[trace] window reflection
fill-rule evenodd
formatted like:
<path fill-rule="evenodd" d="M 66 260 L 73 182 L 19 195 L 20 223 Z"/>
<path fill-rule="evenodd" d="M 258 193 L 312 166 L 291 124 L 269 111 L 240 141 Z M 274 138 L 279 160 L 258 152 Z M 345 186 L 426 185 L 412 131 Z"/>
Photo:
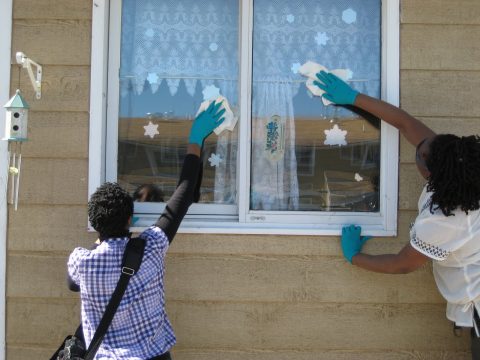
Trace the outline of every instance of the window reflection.
<path fill-rule="evenodd" d="M 287 0 L 254 0 L 253 54 L 251 185 L 250 208 L 254 210 L 321 211 L 379 211 L 380 130 L 378 119 L 372 121 L 367 114 L 352 112 L 350 108 L 331 105 L 325 106 L 319 97 L 314 96 L 305 86 L 306 79 L 299 74 L 299 67 L 310 60 L 331 69 L 345 69 L 352 74 L 351 85 L 360 92 L 376 97 L 380 97 L 381 43 L 381 0 L 303 0 L 293 3 Z"/>

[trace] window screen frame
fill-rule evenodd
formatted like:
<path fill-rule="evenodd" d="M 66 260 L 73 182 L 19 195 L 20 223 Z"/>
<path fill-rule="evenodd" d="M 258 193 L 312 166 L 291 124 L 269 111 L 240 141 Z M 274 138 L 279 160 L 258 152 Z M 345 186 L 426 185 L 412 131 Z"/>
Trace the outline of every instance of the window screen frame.
<path fill-rule="evenodd" d="M 237 161 L 237 205 L 193 204 L 178 232 L 196 233 L 267 234 L 310 235 L 339 235 L 343 224 L 361 224 L 365 234 L 377 236 L 395 236 L 397 232 L 398 178 L 398 157 L 399 135 L 398 130 L 382 121 L 380 133 L 381 142 L 380 181 L 380 212 L 320 212 L 298 211 L 261 211 L 249 210 L 250 185 L 252 64 L 253 40 L 253 0 L 239 0 L 239 46 L 239 94 L 240 118 L 238 124 L 239 137 Z M 89 197 L 102 182 L 116 180 L 116 169 L 118 145 L 118 120 L 121 18 L 121 0 L 106 0 L 93 4 L 92 25 L 89 167 L 89 182 L 88 191 Z M 381 98 L 394 105 L 399 106 L 399 25 L 400 7 L 399 0 L 382 0 L 381 78 Z M 136 203 L 135 210 L 140 226 L 131 230 L 138 231 L 154 222 L 165 205 L 142 203 Z"/>

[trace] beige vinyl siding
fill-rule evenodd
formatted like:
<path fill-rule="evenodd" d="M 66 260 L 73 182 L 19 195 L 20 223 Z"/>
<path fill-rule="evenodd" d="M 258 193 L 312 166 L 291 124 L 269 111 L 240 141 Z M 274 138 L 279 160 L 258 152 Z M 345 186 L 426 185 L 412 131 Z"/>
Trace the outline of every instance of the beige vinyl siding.
<path fill-rule="evenodd" d="M 384 275 L 367 272 L 347 264 L 341 255 L 338 237 L 178 234 L 167 257 L 167 307 L 179 341 L 174 351 L 175 360 L 236 360 L 245 359 L 272 360 L 346 360 L 469 359 L 467 334 L 460 338 L 453 337 L 450 323 L 445 318 L 445 305 L 434 284 L 430 265 L 408 275 Z M 7 360 L 46 359 L 66 334 L 72 332 L 79 319 L 79 303 L 77 295 L 67 290 L 65 281 L 67 256 L 74 246 L 89 246 L 96 236 L 87 232 L 88 130 L 89 116 L 91 14 L 92 0 L 14 0 L 13 53 L 21 50 L 44 66 L 43 100 L 35 101 L 25 71 L 21 71 L 21 86 L 31 106 L 29 141 L 25 146 L 19 210 L 9 210 L 7 273 Z M 453 131 L 459 134 L 480 133 L 480 27 L 480 2 L 476 0 L 402 0 L 401 7 L 401 106 L 439 132 Z M 373 238 L 364 249 L 369 253 L 397 252 L 408 240 L 408 225 L 416 217 L 416 206 L 422 183 L 414 165 L 414 149 L 402 139 L 400 150 L 399 218 L 397 238 Z M 18 67 L 12 64 L 11 91 L 17 87 Z"/>

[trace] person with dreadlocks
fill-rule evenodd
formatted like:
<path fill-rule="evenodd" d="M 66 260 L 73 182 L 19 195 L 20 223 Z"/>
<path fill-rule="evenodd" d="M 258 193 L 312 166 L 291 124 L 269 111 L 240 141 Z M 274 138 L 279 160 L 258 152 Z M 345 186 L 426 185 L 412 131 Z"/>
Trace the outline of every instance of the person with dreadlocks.
<path fill-rule="evenodd" d="M 192 124 L 187 151 L 176 190 L 168 201 L 165 210 L 156 223 L 142 232 L 139 237 L 145 240 L 144 253 L 140 268 L 130 282 L 95 358 L 125 360 L 132 359 L 171 360 L 170 349 L 175 343 L 176 339 L 165 309 L 164 278 L 166 253 L 190 205 L 199 199 L 199 190 L 202 173 L 200 157 L 204 140 L 223 122 L 224 109 L 220 109 L 221 103 L 212 102 L 210 106 L 196 117 Z M 87 348 L 90 344 L 114 289 L 120 277 L 120 269 L 125 248 L 130 239 L 129 229 L 133 214 L 133 198 L 116 183 L 105 183 L 97 189 L 88 202 L 88 214 L 91 225 L 98 233 L 98 239 L 92 250 L 79 247 L 73 250 L 68 261 L 69 288 L 73 291 L 81 291 L 81 312 L 82 324 L 76 332 L 76 337 L 84 340 Z"/>
<path fill-rule="evenodd" d="M 480 139 L 478 135 L 465 136 L 461 137 L 451 134 L 438 135 L 424 124 L 404 111 L 390 104 L 357 92 L 346 83 L 334 75 L 323 71 L 317 74 L 318 81 L 314 83 L 324 91 L 323 97 L 338 105 L 352 105 L 370 113 L 396 127 L 409 142 L 416 147 L 416 163 L 419 173 L 427 180 L 418 202 L 418 215 L 410 230 L 410 241 L 398 254 L 368 255 L 361 252 L 363 244 L 370 238 L 361 236 L 361 227 L 353 225 L 342 227 L 341 245 L 344 256 L 352 264 L 371 271 L 394 274 L 409 273 L 423 266 L 429 259 L 433 260 L 433 269 L 435 281 L 440 292 L 447 301 L 446 317 L 453 322 L 455 327 L 470 327 L 472 340 L 472 360 L 480 359 L 480 322 L 478 314 L 480 309 Z"/>

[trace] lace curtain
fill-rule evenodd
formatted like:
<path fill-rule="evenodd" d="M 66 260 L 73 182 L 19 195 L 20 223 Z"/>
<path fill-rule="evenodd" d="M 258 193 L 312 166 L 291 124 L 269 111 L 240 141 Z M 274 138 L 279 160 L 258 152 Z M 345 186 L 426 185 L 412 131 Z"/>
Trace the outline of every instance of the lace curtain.
<path fill-rule="evenodd" d="M 228 99 L 233 110 L 238 114 L 238 39 L 239 5 L 237 0 L 189 0 L 185 1 L 171 0 L 123 0 L 121 65 L 120 76 L 120 93 L 123 98 L 132 90 L 139 96 L 148 88 L 155 94 L 164 81 L 167 85 L 171 96 L 175 96 L 182 81 L 189 95 L 193 97 L 199 86 L 203 89 L 219 89 L 219 93 Z M 236 202 L 236 156 L 237 128 L 232 132 L 223 132 L 218 138 L 215 153 L 224 160 L 215 167 L 214 202 L 231 204 Z"/>
<path fill-rule="evenodd" d="M 376 97 L 380 95 L 380 0 L 304 0 L 300 1 L 280 0 L 254 0 L 253 59 L 253 87 L 252 152 L 251 205 L 253 209 L 274 210 L 297 210 L 299 193 L 295 152 L 295 115 L 305 113 L 305 109 L 294 109 L 294 97 L 301 91 L 307 91 L 304 84 L 305 80 L 297 71 L 299 66 L 310 60 L 321 64 L 330 69 L 347 68 L 353 72 L 353 88 Z M 272 156 L 272 152 L 268 145 L 270 126 L 279 127 L 278 138 L 280 150 L 278 156 Z M 330 115 L 338 117 L 352 116 L 348 110 L 335 109 L 331 106 L 323 108 L 321 113 L 315 114 L 317 118 Z"/>
<path fill-rule="evenodd" d="M 294 109 L 294 99 L 300 91 L 306 91 L 303 78 L 297 72 L 299 66 L 309 60 L 320 63 L 330 69 L 347 68 L 353 72 L 353 88 L 376 97 L 380 95 L 380 0 L 254 0 L 252 118 L 251 207 L 255 209 L 294 210 L 298 208 L 298 185 L 295 154 L 295 114 L 302 109 Z M 123 97 L 132 89 L 138 95 L 143 93 L 147 83 L 154 94 L 165 81 L 172 96 L 176 94 L 182 80 L 190 96 L 194 95 L 199 82 L 203 88 L 214 84 L 235 108 L 238 102 L 238 90 L 239 0 L 123 0 L 121 67 L 120 74 L 120 92 Z M 233 203 L 236 193 L 236 139 L 238 134 L 234 133 L 224 132 L 218 139 L 217 154 L 228 160 L 216 168 L 215 183 L 215 202 Z M 269 137 L 269 126 L 280 126 L 278 134 L 281 150 L 273 156 L 270 148 L 265 148 Z M 333 107 L 324 107 L 318 117 L 333 114 Z M 341 117 L 351 115 L 347 110 L 337 110 L 334 116 Z"/>

